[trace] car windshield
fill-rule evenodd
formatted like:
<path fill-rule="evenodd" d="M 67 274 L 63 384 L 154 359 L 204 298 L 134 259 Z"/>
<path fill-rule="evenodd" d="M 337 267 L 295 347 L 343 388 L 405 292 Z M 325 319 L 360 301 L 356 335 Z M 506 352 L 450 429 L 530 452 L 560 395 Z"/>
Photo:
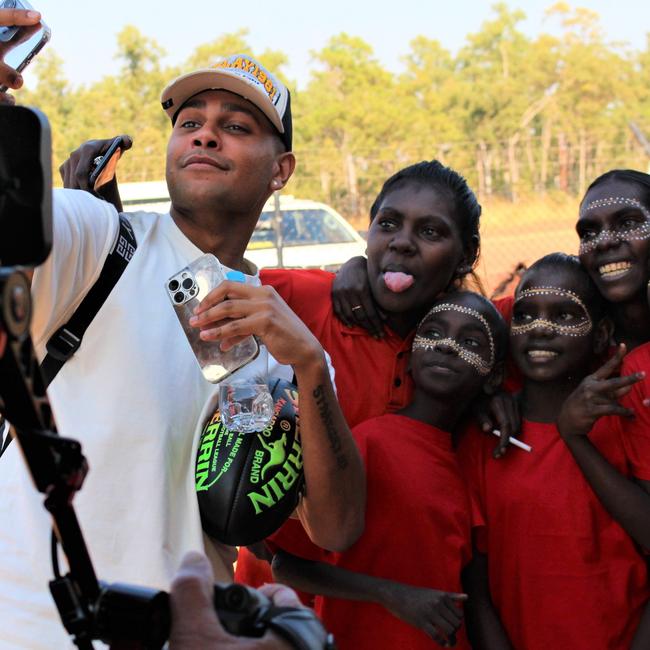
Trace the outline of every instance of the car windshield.
<path fill-rule="evenodd" d="M 294 246 L 320 244 L 329 244 L 353 242 L 354 238 L 335 217 L 324 209 L 297 209 L 295 210 L 282 210 L 282 233 L 284 246 Z M 265 211 L 261 214 L 250 241 L 249 249 L 272 247 L 275 245 L 274 211 Z"/>

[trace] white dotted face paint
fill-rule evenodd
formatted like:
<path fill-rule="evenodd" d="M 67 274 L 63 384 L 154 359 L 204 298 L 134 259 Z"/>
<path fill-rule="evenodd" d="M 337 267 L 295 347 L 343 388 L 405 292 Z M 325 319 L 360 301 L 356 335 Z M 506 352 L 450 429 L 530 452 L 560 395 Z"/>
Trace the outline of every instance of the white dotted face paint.
<path fill-rule="evenodd" d="M 514 303 L 514 307 L 523 300 L 530 297 L 550 295 L 567 299 L 578 305 L 583 313 L 584 317 L 579 323 L 568 325 L 559 324 L 542 318 L 537 318 L 531 321 L 523 323 L 512 323 L 510 330 L 511 335 L 520 335 L 525 334 L 539 327 L 543 327 L 557 335 L 562 336 L 580 337 L 585 336 L 591 332 L 593 325 L 587 309 L 583 301 L 573 292 L 555 287 L 542 286 L 540 287 L 534 287 L 521 291 L 517 296 Z"/>
<path fill-rule="evenodd" d="M 479 321 L 485 330 L 489 344 L 490 353 L 488 363 L 483 359 L 480 354 L 467 349 L 454 339 L 450 338 L 437 339 L 416 335 L 413 342 L 412 349 L 435 350 L 442 348 L 450 348 L 464 361 L 470 365 L 482 376 L 488 375 L 494 366 L 495 354 L 494 338 L 490 327 L 485 317 L 473 309 L 452 303 L 443 303 L 433 307 L 425 316 L 420 323 L 420 325 L 430 318 L 433 314 L 450 311 L 456 311 L 473 317 Z"/>
<path fill-rule="evenodd" d="M 591 252 L 600 244 L 607 243 L 618 243 L 650 239 L 650 211 L 636 199 L 627 197 L 609 197 L 590 202 L 580 211 L 580 218 L 590 211 L 597 208 L 625 205 L 639 210 L 645 216 L 645 221 L 631 227 L 619 227 L 601 230 L 597 235 L 591 237 L 589 233 L 581 234 L 579 250 L 580 255 Z"/>

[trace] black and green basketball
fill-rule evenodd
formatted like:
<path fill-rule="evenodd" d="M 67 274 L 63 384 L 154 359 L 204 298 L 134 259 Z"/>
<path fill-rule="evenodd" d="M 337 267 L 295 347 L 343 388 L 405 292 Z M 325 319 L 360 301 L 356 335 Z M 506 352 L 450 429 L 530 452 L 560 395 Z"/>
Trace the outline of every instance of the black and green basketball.
<path fill-rule="evenodd" d="M 250 545 L 267 537 L 278 529 L 296 508 L 303 483 L 302 454 L 299 437 L 298 414 L 298 395 L 296 387 L 291 383 L 282 379 L 269 379 L 269 388 L 274 401 L 273 417 L 265 429 L 256 433 L 239 433 L 230 431 L 221 423 L 219 409 L 215 411 L 202 432 L 196 459 L 195 482 L 203 529 L 211 537 L 228 545 Z"/>

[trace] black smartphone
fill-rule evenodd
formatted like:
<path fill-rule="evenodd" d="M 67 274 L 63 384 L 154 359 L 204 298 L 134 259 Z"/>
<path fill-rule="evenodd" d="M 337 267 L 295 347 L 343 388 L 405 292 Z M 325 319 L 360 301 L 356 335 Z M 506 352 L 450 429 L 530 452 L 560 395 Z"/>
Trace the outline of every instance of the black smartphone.
<path fill-rule="evenodd" d="M 95 192 L 114 178 L 117 165 L 123 150 L 123 141 L 121 136 L 114 138 L 106 152 L 102 155 L 95 158 L 93 169 L 89 176 L 89 183 Z"/>
<path fill-rule="evenodd" d="M 43 21 L 33 26 L 0 26 L 0 59 L 19 73 L 27 66 L 50 39 L 51 30 Z M 0 9 L 15 9 L 34 10 L 27 0 L 0 0 Z M 8 86 L 0 86 L 0 93 L 8 90 Z"/>

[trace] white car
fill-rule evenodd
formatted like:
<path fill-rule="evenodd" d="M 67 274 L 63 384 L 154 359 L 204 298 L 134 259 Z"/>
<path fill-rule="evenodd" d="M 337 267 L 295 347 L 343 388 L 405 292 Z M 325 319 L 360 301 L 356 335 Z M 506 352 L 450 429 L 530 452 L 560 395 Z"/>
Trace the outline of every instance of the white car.
<path fill-rule="evenodd" d="M 298 199 L 291 196 L 280 196 L 280 209 L 282 217 L 282 244 L 281 251 L 283 267 L 304 268 L 321 268 L 329 270 L 336 270 L 351 257 L 365 254 L 366 242 L 341 215 L 328 205 L 310 200 Z M 266 205 L 255 228 L 246 252 L 246 257 L 261 268 L 280 267 L 275 224 L 275 211 L 272 197 Z"/>
<path fill-rule="evenodd" d="M 283 267 L 304 268 L 316 268 L 336 270 L 351 257 L 365 254 L 366 242 L 342 216 L 328 205 L 310 200 L 298 199 L 288 195 L 280 197 L 280 209 L 282 216 L 282 241 L 281 254 Z M 279 267 L 275 219 L 274 197 L 271 197 L 265 206 L 247 248 L 246 257 L 260 268 Z M 169 210 L 170 200 L 165 181 L 146 183 L 124 183 L 119 186 L 125 211 L 146 210 L 165 212 Z"/>

